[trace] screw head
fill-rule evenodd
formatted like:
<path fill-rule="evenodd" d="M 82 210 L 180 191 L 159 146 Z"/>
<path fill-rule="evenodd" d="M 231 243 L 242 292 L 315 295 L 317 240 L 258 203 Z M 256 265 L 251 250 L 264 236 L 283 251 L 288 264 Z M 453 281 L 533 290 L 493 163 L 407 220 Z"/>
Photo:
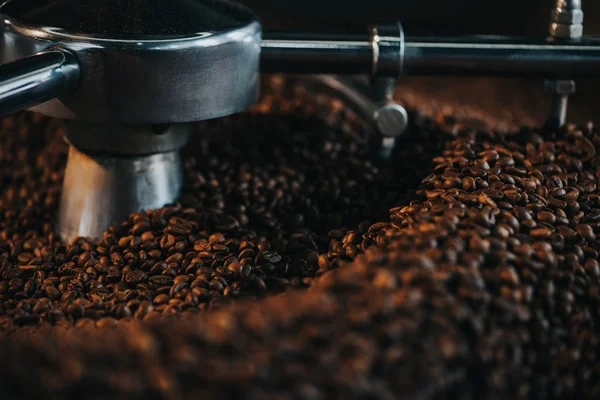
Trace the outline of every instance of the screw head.
<path fill-rule="evenodd" d="M 404 132 L 408 124 L 408 114 L 404 107 L 395 103 L 388 103 L 377 110 L 374 115 L 374 119 L 379 132 L 385 137 L 396 137 Z"/>

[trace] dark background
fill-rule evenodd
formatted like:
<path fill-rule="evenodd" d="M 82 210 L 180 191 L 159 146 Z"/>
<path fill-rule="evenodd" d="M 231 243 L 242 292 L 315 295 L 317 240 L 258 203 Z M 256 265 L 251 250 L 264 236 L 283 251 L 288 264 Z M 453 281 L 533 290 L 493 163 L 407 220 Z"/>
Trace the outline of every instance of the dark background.
<path fill-rule="evenodd" d="M 556 0 L 419 0 L 415 1 L 403 0 L 371 0 L 367 1 L 347 0 L 302 0 L 298 1 L 280 0 L 239 0 L 255 11 L 263 22 L 265 29 L 278 30 L 307 30 L 356 33 L 364 31 L 367 24 L 372 23 L 400 20 L 403 24 L 407 34 L 500 34 L 543 35 L 547 33 L 550 14 Z M 594 0 L 583 1 L 585 17 L 586 34 L 600 34 L 600 1 Z"/>
<path fill-rule="evenodd" d="M 380 22 L 402 21 L 406 35 L 453 35 L 466 34 L 515 35 L 545 37 L 548 33 L 551 10 L 555 4 L 555 0 L 372 0 L 365 1 L 349 0 L 240 0 L 255 11 L 263 23 L 265 31 L 306 31 L 340 33 L 365 33 L 368 24 Z M 543 90 L 543 78 L 528 80 L 513 79 L 413 77 L 408 76 L 401 79 L 397 96 L 400 100 L 408 98 L 405 104 L 412 104 L 421 109 L 423 104 L 437 103 L 449 113 L 455 113 L 463 108 L 472 106 L 490 115 L 509 122 L 511 126 L 541 124 L 546 120 L 550 106 L 550 95 Z M 600 80 L 577 80 L 577 94 L 570 96 L 569 121 L 580 123 L 599 119 L 600 109 L 597 92 L 600 87 Z M 582 0 L 585 15 L 584 30 L 585 35 L 600 35 L 600 0 Z"/>

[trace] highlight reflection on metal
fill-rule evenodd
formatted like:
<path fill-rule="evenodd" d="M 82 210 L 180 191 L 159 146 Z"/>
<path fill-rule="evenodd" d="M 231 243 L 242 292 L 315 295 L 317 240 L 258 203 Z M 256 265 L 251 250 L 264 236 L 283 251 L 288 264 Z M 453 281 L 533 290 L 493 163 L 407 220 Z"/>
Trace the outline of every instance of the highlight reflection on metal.
<path fill-rule="evenodd" d="M 66 137 L 71 145 L 69 152 L 60 207 L 58 229 L 63 239 L 70 240 L 79 236 L 98 238 L 110 224 L 122 221 L 131 213 L 149 209 L 159 208 L 176 200 L 180 192 L 183 177 L 179 150 L 186 142 L 192 126 L 188 123 L 166 125 L 139 125 L 105 124 L 76 121 L 69 121 L 66 126 Z"/>
<path fill-rule="evenodd" d="M 578 43 L 547 43 L 542 40 L 523 40 L 507 37 L 472 36 L 463 38 L 405 37 L 403 64 L 397 69 L 408 75 L 453 75 L 488 76 L 563 77 L 588 77 L 600 75 L 600 40 L 587 38 Z M 266 37 L 262 42 L 261 69 L 268 72 L 321 73 L 350 73 L 371 75 L 372 69 L 372 49 L 366 37 L 362 42 L 355 37 L 325 36 L 311 38 L 300 35 L 286 35 L 284 40 Z M 381 76 L 392 76 L 392 73 L 382 73 Z"/>
<path fill-rule="evenodd" d="M 441 41 L 428 38 L 407 38 L 405 53 L 405 70 L 407 74 L 432 75 L 465 75 L 474 76 L 478 75 L 540 77 L 571 77 L 598 76 L 600 72 L 600 44 L 598 40 L 588 39 L 578 43 L 568 43 L 562 44 L 520 40 L 498 37 L 476 37 L 471 40 L 467 38 Z"/>
<path fill-rule="evenodd" d="M 306 73 L 311 74 L 325 73 L 336 74 L 370 74 L 373 67 L 373 48 L 370 42 L 363 37 L 315 37 L 307 39 L 300 37 L 296 38 L 284 36 L 279 38 L 270 38 L 266 36 L 261 43 L 261 72 L 268 72 Z"/>
<path fill-rule="evenodd" d="M 56 50 L 43 52 L 33 56 L 25 58 L 9 64 L 0 69 L 0 110 L 0 117 L 52 99 L 58 96 L 72 92 L 78 82 L 80 75 L 79 67 L 75 58 L 72 54 L 63 50 Z"/>
<path fill-rule="evenodd" d="M 182 185 L 182 167 L 178 150 L 150 155 L 123 157 L 106 154 L 96 155 L 83 153 L 71 145 L 66 168 L 59 214 L 58 230 L 62 238 L 68 240 L 78 237 L 98 237 L 110 224 L 125 220 L 130 213 L 150 209 L 158 208 L 175 201 L 179 195 Z"/>

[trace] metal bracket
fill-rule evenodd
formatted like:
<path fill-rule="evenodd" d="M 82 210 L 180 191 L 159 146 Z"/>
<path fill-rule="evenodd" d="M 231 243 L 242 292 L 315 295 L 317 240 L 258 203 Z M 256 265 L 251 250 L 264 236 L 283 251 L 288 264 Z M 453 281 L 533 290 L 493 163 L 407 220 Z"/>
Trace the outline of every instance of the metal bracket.
<path fill-rule="evenodd" d="M 404 132 L 408 124 L 408 115 L 405 109 L 394 101 L 393 96 L 403 69 L 405 44 L 403 26 L 399 23 L 372 27 L 371 32 L 371 43 L 373 47 L 373 54 L 372 93 L 371 97 L 376 109 L 373 115 L 373 119 L 378 132 L 382 135 L 382 145 L 379 156 L 384 160 L 389 160 L 393 152 L 395 145 L 396 138 Z"/>
<path fill-rule="evenodd" d="M 556 5 L 551 14 L 551 20 L 549 30 L 550 35 L 549 40 L 554 41 L 579 41 L 583 35 L 583 23 L 584 15 L 580 0 L 557 0 Z M 575 82 L 571 80 L 546 80 L 544 85 L 546 91 L 552 92 L 552 101 L 550 115 L 547 125 L 553 129 L 557 129 L 565 125 L 566 121 L 568 106 L 568 96 L 576 92 L 576 87 Z"/>

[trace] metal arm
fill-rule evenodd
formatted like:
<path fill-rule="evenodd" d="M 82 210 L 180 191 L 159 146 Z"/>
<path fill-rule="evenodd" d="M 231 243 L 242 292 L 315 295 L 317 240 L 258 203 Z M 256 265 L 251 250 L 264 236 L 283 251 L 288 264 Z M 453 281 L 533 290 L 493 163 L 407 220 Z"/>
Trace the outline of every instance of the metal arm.
<path fill-rule="evenodd" d="M 261 72 L 278 72 L 312 74 L 317 73 L 344 74 L 370 74 L 372 70 L 373 56 L 373 49 L 371 43 L 364 36 L 324 36 L 283 35 L 276 38 L 266 36 L 261 43 Z"/>
<path fill-rule="evenodd" d="M 78 83 L 80 72 L 76 58 L 69 52 L 62 50 L 49 50 L 17 61 L 0 66 L 0 117 L 44 102 L 72 91 Z"/>
<path fill-rule="evenodd" d="M 266 72 L 347 74 L 354 74 L 371 75 L 375 77 L 400 77 L 403 61 L 405 40 L 402 27 L 400 23 L 372 27 L 369 36 L 287 34 L 274 35 L 266 34 L 261 43 L 261 71 Z"/>
<path fill-rule="evenodd" d="M 543 40 L 524 40 L 506 37 L 489 37 L 475 36 L 462 38 L 418 38 L 406 37 L 402 47 L 403 53 L 397 56 L 398 64 L 396 69 L 389 68 L 376 70 L 375 76 L 395 76 L 396 71 L 410 75 L 523 76 L 528 77 L 569 78 L 598 76 L 600 72 L 600 41 L 585 37 L 579 42 L 560 43 L 556 42 L 548 43 Z M 327 73 L 373 74 L 374 54 L 372 41 L 365 36 L 361 41 L 356 37 L 331 37 L 309 38 L 300 35 L 277 38 L 267 35 L 262 42 L 261 67 L 263 72 Z"/>

